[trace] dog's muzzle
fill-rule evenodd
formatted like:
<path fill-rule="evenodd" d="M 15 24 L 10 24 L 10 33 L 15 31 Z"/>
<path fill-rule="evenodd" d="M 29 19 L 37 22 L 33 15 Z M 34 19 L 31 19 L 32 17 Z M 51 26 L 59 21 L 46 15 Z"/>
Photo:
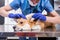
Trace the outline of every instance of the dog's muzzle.
<path fill-rule="evenodd" d="M 32 31 L 38 31 L 36 32 L 40 31 L 39 32 L 41 31 L 41 27 L 38 25 L 36 25 L 31 28 L 30 29 L 30 25 L 28 24 L 25 25 L 21 27 L 16 27 L 16 29 L 14 30 L 19 31 L 23 31 L 27 32 Z"/>

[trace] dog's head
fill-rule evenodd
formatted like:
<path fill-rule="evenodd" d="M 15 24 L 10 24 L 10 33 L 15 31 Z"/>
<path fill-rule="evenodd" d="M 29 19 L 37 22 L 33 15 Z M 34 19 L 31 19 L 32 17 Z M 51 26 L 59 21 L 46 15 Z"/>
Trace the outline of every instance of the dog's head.
<path fill-rule="evenodd" d="M 34 15 L 34 14 L 30 14 L 25 17 L 28 19 L 24 19 L 22 18 L 16 19 L 17 24 L 17 28 L 21 28 L 28 29 L 33 29 L 40 30 L 44 28 L 44 23 L 38 20 L 34 20 L 34 18 L 32 18 L 32 15 Z"/>
<path fill-rule="evenodd" d="M 28 23 L 26 19 L 20 18 L 18 19 L 16 19 L 17 24 L 21 26 L 26 25 L 24 24 Z"/>
<path fill-rule="evenodd" d="M 15 30 L 17 31 L 18 29 L 18 31 L 24 29 L 22 30 L 26 30 L 30 29 L 30 25 L 28 24 L 28 20 L 27 19 L 19 18 L 20 19 L 16 19 L 16 23 L 17 22 Z"/>

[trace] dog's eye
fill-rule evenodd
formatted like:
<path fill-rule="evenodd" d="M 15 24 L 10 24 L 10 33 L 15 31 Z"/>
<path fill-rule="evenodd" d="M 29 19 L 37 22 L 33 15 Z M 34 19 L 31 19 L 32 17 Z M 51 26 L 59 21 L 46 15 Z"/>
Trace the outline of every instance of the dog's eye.
<path fill-rule="evenodd" d="M 20 24 L 23 24 L 23 22 L 20 22 Z"/>

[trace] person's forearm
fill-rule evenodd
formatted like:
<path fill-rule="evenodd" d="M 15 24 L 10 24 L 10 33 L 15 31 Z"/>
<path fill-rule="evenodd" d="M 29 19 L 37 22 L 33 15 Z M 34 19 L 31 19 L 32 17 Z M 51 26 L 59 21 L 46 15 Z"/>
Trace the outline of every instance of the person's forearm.
<path fill-rule="evenodd" d="M 50 17 L 46 16 L 46 22 L 48 22 L 60 24 L 60 16 L 56 17 Z"/>
<path fill-rule="evenodd" d="M 0 15 L 4 17 L 7 17 L 8 16 L 8 12 L 5 10 L 4 10 L 3 6 L 1 9 L 0 7 Z"/>
<path fill-rule="evenodd" d="M 8 12 L 13 9 L 9 6 L 11 5 L 7 5 L 0 8 L 0 15 L 4 17 L 7 17 L 9 13 Z"/>

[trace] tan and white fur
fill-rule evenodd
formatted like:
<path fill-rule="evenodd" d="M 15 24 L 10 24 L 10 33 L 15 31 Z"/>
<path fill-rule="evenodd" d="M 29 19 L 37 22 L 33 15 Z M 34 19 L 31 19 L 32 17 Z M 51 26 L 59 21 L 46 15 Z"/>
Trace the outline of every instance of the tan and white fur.
<path fill-rule="evenodd" d="M 34 20 L 36 19 L 32 18 L 32 15 L 34 15 L 34 13 L 32 13 L 26 16 L 26 17 L 28 20 L 31 28 L 33 29 L 37 29 L 38 30 L 39 28 L 40 31 L 44 29 L 44 22 L 43 22 L 39 20 Z"/>
<path fill-rule="evenodd" d="M 24 19 L 22 18 L 16 19 L 17 23 L 16 25 L 16 29 L 14 30 L 18 30 L 17 31 L 21 29 L 25 30 L 28 31 L 26 30 L 30 31 L 31 31 L 31 29 L 35 30 L 36 31 L 40 31 L 44 29 L 44 22 L 37 20 L 35 22 L 34 18 L 32 18 L 33 13 L 31 14 L 26 15 L 26 18 L 28 19 Z"/>
<path fill-rule="evenodd" d="M 17 24 L 16 24 L 16 30 L 20 30 L 20 29 L 26 30 L 26 31 L 31 31 L 31 29 L 35 30 L 35 31 L 37 30 L 38 31 L 39 30 L 39 31 L 45 31 L 47 29 L 46 27 L 48 27 L 51 26 L 52 28 L 51 28 L 54 31 L 54 30 L 57 30 L 55 29 L 55 25 L 53 23 L 49 23 L 49 22 L 43 22 L 39 20 L 35 20 L 34 18 L 32 18 L 32 15 L 34 15 L 34 13 L 26 15 L 26 17 L 27 19 L 20 18 L 15 20 L 17 20 Z M 49 28 L 48 28 L 50 30 Z M 52 25 L 51 24 L 52 24 Z M 53 25 L 54 25 L 54 26 Z"/>

